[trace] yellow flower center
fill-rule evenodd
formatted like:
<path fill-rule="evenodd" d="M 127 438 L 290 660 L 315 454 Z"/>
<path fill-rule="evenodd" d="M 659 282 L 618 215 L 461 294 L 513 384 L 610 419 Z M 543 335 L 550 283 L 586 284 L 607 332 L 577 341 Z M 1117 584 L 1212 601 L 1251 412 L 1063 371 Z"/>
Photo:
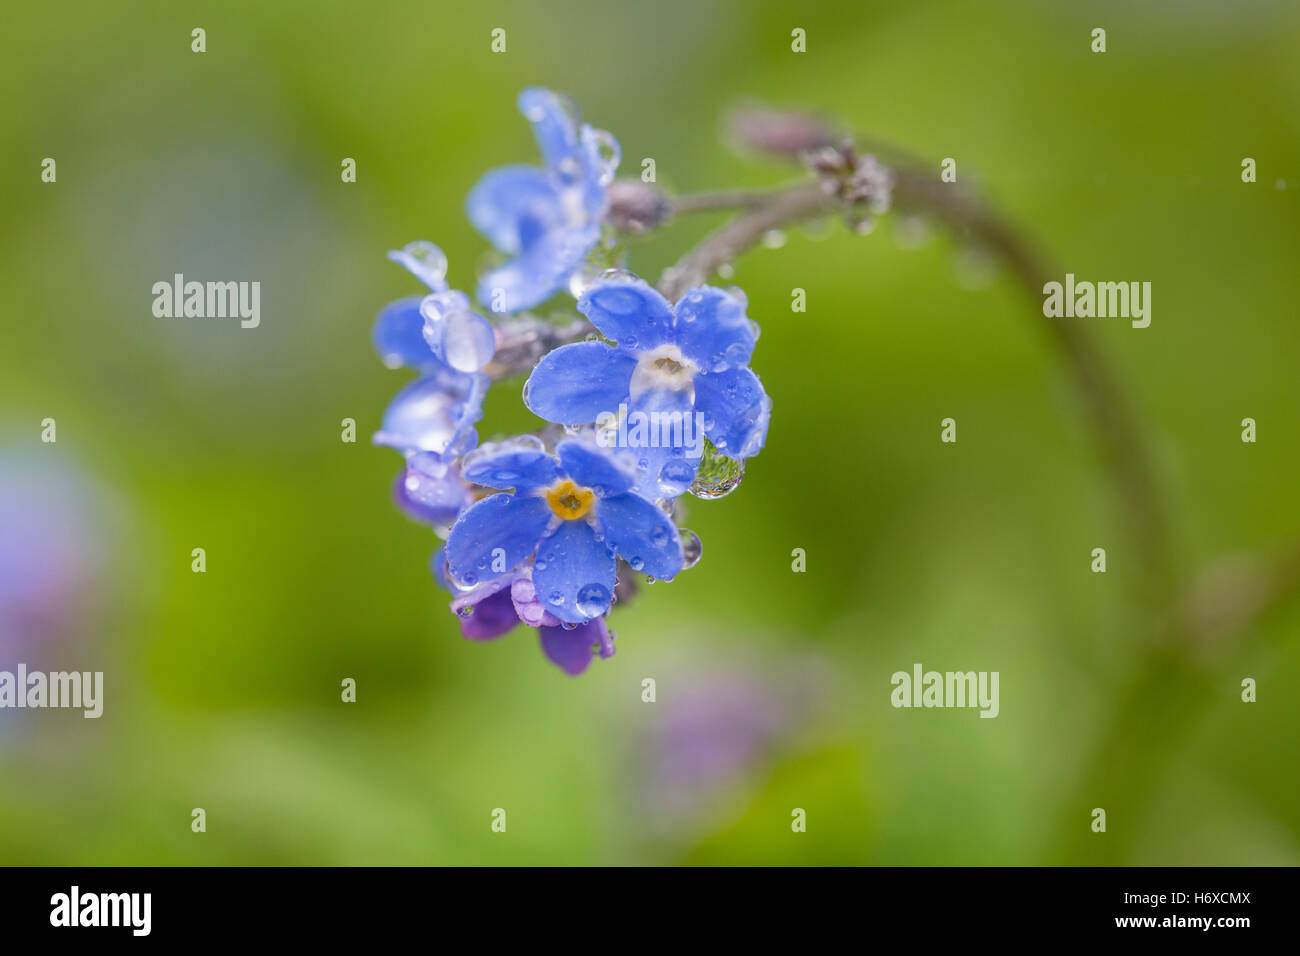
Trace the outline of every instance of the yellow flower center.
<path fill-rule="evenodd" d="M 569 479 L 558 482 L 546 491 L 545 496 L 554 514 L 565 520 L 574 520 L 584 517 L 589 511 L 594 500 L 594 494 L 591 489 L 579 486 Z"/>

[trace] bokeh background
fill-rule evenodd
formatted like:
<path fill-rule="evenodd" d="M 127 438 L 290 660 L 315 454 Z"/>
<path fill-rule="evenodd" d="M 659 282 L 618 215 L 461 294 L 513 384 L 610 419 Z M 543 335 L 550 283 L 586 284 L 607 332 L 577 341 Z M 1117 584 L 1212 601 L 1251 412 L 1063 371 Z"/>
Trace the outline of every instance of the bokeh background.
<path fill-rule="evenodd" d="M 722 119 L 738 102 L 809 108 L 934 161 L 955 156 L 960 176 L 1016 221 L 1044 255 L 1081 278 L 1153 282 L 1152 327 L 1085 319 L 1135 402 L 1157 465 L 1183 588 L 1221 561 L 1271 553 L 1300 539 L 1296 265 L 1300 255 L 1300 7 L 1290 2 L 926 3 L 385 4 L 224 2 L 22 4 L 9 9 L 0 67 L 4 114 L 0 414 L 6 665 L 105 671 L 105 713 L 0 711 L 0 862 L 11 864 L 813 864 L 1295 864 L 1300 862 L 1300 600 L 1203 647 L 1156 651 L 1163 618 L 1137 595 L 1141 562 L 1069 380 L 1012 277 L 927 223 L 892 216 L 870 235 L 802 229 L 737 261 L 735 276 L 764 332 L 753 363 L 776 402 L 768 445 L 733 496 L 690 503 L 686 522 L 705 542 L 702 563 L 614 612 L 619 654 L 571 680 L 547 662 L 525 628 L 487 646 L 463 641 L 426 564 L 436 541 L 391 506 L 396 456 L 367 442 L 404 374 L 383 369 L 368 342 L 380 306 L 417 289 L 383 254 L 418 237 L 444 246 L 454 286 L 470 287 L 486 247 L 463 217 L 463 196 L 486 168 L 535 158 L 515 97 L 526 84 L 562 89 L 622 141 L 626 174 L 653 156 L 662 186 L 681 191 L 780 183 L 798 172 L 729 148 Z M 1002 714 L 892 709 L 889 676 L 918 662 L 937 670 L 999 670 Z M 262 282 L 262 324 L 152 317 L 150 285 L 174 275 Z M 686 220 L 632 248 L 631 267 L 651 277 L 721 219 Z M 494 388 L 481 429 L 484 439 L 533 425 L 514 384 Z M 1107 547 L 1109 572 L 1089 573 L 1092 548 Z M 939 421 L 957 419 L 958 444 L 940 444 Z M 790 313 L 791 288 L 808 290 L 808 313 Z M 358 182 L 340 183 L 342 158 L 358 160 Z M 507 29 L 507 53 L 489 52 L 492 28 Z M 1245 416 L 1259 422 L 1258 444 L 1240 442 Z M 358 421 L 358 443 L 340 442 L 342 418 Z M 1095 806 L 1108 810 L 1108 833 L 1089 831 Z M 1240 181 L 1244 156 L 1258 160 L 1258 183 Z M 808 53 L 790 52 L 792 28 L 807 30 Z M 1095 26 L 1109 33 L 1105 55 L 1089 52 Z M 38 178 L 45 156 L 57 159 L 57 184 Z M 1259 682 L 1257 703 L 1239 700 L 1245 676 Z M 207 30 L 207 53 L 190 52 L 192 28 Z M 342 678 L 357 680 L 357 703 L 340 702 Z M 207 549 L 207 573 L 190 572 L 194 547 Z M 641 702 L 643 678 L 658 680 L 658 702 Z M 806 549 L 807 572 L 791 573 L 791 549 Z M 57 420 L 57 444 L 40 442 L 44 418 Z M 207 833 L 190 832 L 194 807 L 207 810 Z M 790 832 L 794 807 L 807 810 L 807 833 Z M 492 809 L 507 810 L 507 833 L 490 831 Z"/>

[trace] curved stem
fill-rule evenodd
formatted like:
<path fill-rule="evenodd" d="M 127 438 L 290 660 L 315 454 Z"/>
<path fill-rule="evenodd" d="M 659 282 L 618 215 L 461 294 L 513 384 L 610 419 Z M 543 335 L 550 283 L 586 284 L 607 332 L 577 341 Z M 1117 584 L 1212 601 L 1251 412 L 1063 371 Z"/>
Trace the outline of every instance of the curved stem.
<path fill-rule="evenodd" d="M 827 213 L 839 207 L 842 203 L 817 183 L 805 183 L 791 188 L 769 193 L 750 211 L 739 216 L 711 234 L 664 273 L 659 284 L 660 292 L 671 301 L 676 301 L 687 289 L 705 282 L 722 265 L 729 262 L 758 243 L 767 232 Z"/>
<path fill-rule="evenodd" d="M 933 172 L 913 167 L 894 167 L 893 204 L 898 209 L 924 213 L 943 222 L 959 235 L 972 237 L 990 249 L 1008 266 L 1032 301 L 1034 320 L 1066 365 L 1083 400 L 1090 425 L 1123 506 L 1125 523 L 1132 529 L 1141 554 L 1138 562 L 1147 576 L 1143 595 L 1154 603 L 1170 597 L 1176 579 L 1170 556 L 1167 525 L 1151 456 L 1122 387 L 1084 324 L 1050 319 L 1042 313 L 1042 286 L 1053 274 L 1009 224 L 951 184 L 941 182 Z M 706 282 L 716 270 L 758 243 L 767 232 L 843 208 L 842 202 L 817 182 L 807 183 L 765 194 L 742 190 L 700 194 L 688 204 L 693 209 L 742 208 L 747 210 L 705 238 L 664 273 L 658 288 L 672 302 L 688 288 Z"/>
<path fill-rule="evenodd" d="M 672 211 L 676 214 L 687 214 L 691 213 L 750 208 L 761 204 L 773 195 L 773 190 L 741 189 L 725 189 L 678 196 L 670 200 Z"/>

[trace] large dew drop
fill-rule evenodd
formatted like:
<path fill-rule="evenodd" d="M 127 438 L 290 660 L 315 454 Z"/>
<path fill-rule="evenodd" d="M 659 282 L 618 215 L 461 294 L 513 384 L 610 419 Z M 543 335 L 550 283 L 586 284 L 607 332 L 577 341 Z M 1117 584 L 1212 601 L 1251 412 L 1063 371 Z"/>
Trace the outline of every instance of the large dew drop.
<path fill-rule="evenodd" d="M 607 610 L 611 602 L 611 595 L 609 590 L 601 584 L 591 583 L 582 587 L 578 592 L 576 599 L 576 609 L 584 616 L 590 618 L 598 617 Z"/>
<path fill-rule="evenodd" d="M 735 490 L 740 484 L 743 478 L 745 468 L 744 461 L 730 458 L 720 453 L 710 441 L 706 439 L 698 473 L 689 490 L 692 495 L 704 499 L 715 499 L 723 497 Z"/>
<path fill-rule="evenodd" d="M 492 326 L 481 316 L 472 312 L 463 311 L 450 314 L 444 319 L 443 356 L 448 365 L 458 371 L 468 373 L 477 372 L 490 362 L 495 351 L 495 334 Z"/>

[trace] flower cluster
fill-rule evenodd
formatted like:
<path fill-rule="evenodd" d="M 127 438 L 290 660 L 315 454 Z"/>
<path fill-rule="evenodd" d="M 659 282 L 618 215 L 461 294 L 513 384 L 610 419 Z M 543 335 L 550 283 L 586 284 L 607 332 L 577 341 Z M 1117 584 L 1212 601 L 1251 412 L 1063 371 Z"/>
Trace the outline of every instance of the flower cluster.
<path fill-rule="evenodd" d="M 373 342 L 387 366 L 413 368 L 418 376 L 391 401 L 373 441 L 398 450 L 405 460 L 393 490 L 398 507 L 445 539 L 432 558 L 433 577 L 449 592 L 465 638 L 496 639 L 520 623 L 536 629 L 545 655 L 568 674 L 583 673 L 595 655 L 612 656 L 614 636 L 606 621 L 612 605 L 633 588 L 636 576 L 668 581 L 699 559 L 699 538 L 677 525 L 679 496 L 718 497 L 735 487 L 744 465 L 765 443 L 771 402 L 749 364 L 759 333 L 740 290 L 699 286 L 673 303 L 628 271 L 598 268 L 617 248 L 609 197 L 620 149 L 612 136 L 582 123 L 566 100 L 547 90 L 525 89 L 519 108 L 532 125 L 544 165 L 511 165 L 491 171 L 471 190 L 466 205 L 470 221 L 506 258 L 479 278 L 475 295 L 483 311 L 446 283 L 447 259 L 436 245 L 419 241 L 389 255 L 429 288 L 428 294 L 398 300 L 379 312 Z M 536 432 L 480 444 L 476 428 L 490 382 L 527 372 L 523 403 L 548 424 Z M 574 296 L 586 339 L 558 342 L 557 326 L 522 313 L 559 295 Z M 529 355 L 540 358 L 519 369 L 500 354 Z"/>

